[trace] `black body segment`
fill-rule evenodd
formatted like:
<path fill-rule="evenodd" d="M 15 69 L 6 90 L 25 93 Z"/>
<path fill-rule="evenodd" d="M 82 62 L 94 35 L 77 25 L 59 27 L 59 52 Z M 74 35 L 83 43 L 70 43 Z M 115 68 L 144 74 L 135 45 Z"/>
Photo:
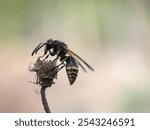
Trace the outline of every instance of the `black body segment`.
<path fill-rule="evenodd" d="M 73 83 L 74 83 L 77 77 L 78 73 L 78 68 L 79 68 L 77 60 L 73 57 L 72 56 L 68 56 L 66 60 L 66 72 L 71 86 Z"/>

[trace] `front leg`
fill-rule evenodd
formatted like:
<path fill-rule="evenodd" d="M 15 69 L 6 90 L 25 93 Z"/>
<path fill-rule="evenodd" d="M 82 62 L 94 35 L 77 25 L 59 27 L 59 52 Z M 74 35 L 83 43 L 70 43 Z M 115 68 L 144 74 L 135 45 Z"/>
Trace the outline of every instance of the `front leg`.
<path fill-rule="evenodd" d="M 48 55 L 41 61 L 45 61 L 49 56 L 49 53 Z"/>
<path fill-rule="evenodd" d="M 52 61 L 55 62 L 58 60 L 59 56 L 57 54 L 57 57 Z"/>

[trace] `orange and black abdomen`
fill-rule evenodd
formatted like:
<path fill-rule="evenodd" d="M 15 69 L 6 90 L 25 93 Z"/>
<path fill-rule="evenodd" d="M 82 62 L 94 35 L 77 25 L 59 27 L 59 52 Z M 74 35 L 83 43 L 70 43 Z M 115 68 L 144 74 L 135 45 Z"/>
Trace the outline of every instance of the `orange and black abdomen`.
<path fill-rule="evenodd" d="M 79 68 L 77 60 L 73 57 L 72 56 L 68 56 L 66 60 L 66 69 L 67 75 L 71 86 L 73 83 L 74 83 L 77 77 L 78 73 L 78 68 Z"/>

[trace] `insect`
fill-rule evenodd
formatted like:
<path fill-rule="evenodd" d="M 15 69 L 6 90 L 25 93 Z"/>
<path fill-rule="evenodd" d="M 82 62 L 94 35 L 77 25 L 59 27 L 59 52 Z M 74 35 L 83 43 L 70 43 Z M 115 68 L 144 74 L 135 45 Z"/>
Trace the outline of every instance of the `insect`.
<path fill-rule="evenodd" d="M 84 70 L 82 71 L 86 72 L 86 70 L 83 65 L 79 62 L 79 60 L 87 66 L 87 67 L 90 71 L 94 71 L 94 69 L 79 56 L 71 50 L 68 47 L 64 42 L 58 40 L 48 39 L 50 40 L 46 40 L 48 41 L 44 43 L 40 43 L 33 51 L 31 55 L 32 55 L 32 56 L 38 52 L 38 50 L 44 46 L 45 46 L 44 51 L 44 52 L 43 56 L 40 56 L 43 57 L 46 55 L 47 55 L 45 59 L 48 58 L 49 55 L 54 56 L 56 55 L 56 58 L 53 60 L 58 60 L 60 58 L 61 63 L 64 64 L 63 68 L 65 65 L 67 75 L 71 86 L 75 81 L 78 75 L 79 67 L 79 66 Z M 48 56 L 47 54 L 48 52 Z"/>

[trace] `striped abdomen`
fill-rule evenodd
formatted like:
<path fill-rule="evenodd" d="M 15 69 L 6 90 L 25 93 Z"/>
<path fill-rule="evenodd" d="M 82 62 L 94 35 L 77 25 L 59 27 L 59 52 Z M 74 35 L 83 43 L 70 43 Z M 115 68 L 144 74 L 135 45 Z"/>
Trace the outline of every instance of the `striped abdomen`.
<path fill-rule="evenodd" d="M 77 77 L 78 73 L 78 69 L 79 67 L 77 61 L 74 57 L 70 56 L 69 55 L 66 61 L 66 69 L 67 75 L 71 86 L 73 83 L 74 83 Z"/>

